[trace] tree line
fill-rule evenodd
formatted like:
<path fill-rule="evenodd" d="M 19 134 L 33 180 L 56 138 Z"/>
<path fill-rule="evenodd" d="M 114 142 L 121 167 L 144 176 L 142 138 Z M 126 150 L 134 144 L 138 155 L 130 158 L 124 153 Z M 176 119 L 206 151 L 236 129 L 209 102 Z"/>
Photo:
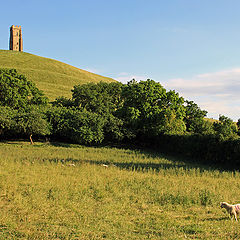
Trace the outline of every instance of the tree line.
<path fill-rule="evenodd" d="M 167 91 L 161 84 L 150 79 L 138 82 L 132 80 L 125 84 L 117 82 L 107 83 L 103 82 L 86 84 L 75 86 L 72 91 L 72 98 L 59 97 L 52 102 L 30 81 L 13 69 L 0 69 L 0 139 L 19 138 L 28 137 L 32 143 L 33 138 L 46 136 L 58 141 L 64 141 L 88 145 L 97 145 L 105 143 L 117 144 L 122 143 L 134 143 L 142 146 L 159 148 L 163 151 L 175 152 L 188 156 L 201 157 L 204 162 L 212 158 L 216 162 L 223 161 L 223 156 L 228 155 L 227 159 L 231 159 L 232 151 L 236 155 L 234 159 L 238 157 L 239 151 L 240 120 L 236 124 L 228 117 L 220 115 L 218 122 L 206 120 L 207 111 L 203 110 L 193 101 L 186 100 L 173 90 Z M 221 153 L 226 148 L 226 154 Z"/>

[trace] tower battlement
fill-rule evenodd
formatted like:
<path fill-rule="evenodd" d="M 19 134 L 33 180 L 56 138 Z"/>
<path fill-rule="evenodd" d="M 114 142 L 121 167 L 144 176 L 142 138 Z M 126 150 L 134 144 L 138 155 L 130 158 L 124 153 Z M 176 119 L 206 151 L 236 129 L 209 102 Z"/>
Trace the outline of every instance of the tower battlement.
<path fill-rule="evenodd" d="M 21 26 L 15 25 L 17 26 L 13 25 L 10 28 L 10 35 L 9 50 L 19 51 L 23 51 L 23 44 L 22 31 Z"/>

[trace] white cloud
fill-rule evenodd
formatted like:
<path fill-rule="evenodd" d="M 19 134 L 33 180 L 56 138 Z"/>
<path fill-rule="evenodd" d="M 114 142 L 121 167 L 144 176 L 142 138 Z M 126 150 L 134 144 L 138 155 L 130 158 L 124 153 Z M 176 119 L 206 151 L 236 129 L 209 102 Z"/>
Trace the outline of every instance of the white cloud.
<path fill-rule="evenodd" d="M 165 82 L 164 86 L 169 89 L 173 89 L 180 93 L 185 99 L 192 100 L 198 104 L 201 108 L 207 110 L 209 117 L 218 118 L 219 114 L 222 114 L 231 118 L 236 121 L 240 116 L 240 99 L 239 95 L 240 91 L 240 68 L 236 68 L 234 69 L 226 70 L 213 73 L 209 73 L 197 75 L 189 79 L 177 78 L 179 79 L 171 79 Z"/>

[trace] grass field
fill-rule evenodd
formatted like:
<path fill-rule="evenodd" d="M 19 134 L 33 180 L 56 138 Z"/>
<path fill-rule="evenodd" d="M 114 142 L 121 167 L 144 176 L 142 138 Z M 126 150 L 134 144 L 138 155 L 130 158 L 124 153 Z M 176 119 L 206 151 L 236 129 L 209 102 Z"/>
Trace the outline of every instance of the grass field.
<path fill-rule="evenodd" d="M 0 68 L 13 68 L 17 69 L 19 73 L 24 74 L 27 78 L 35 83 L 39 89 L 43 90 L 46 95 L 52 100 L 59 96 L 71 97 L 71 90 L 73 86 L 85 83 L 93 82 L 94 83 L 102 81 L 106 82 L 110 82 L 114 81 L 113 79 L 101 76 L 69 65 L 52 59 L 46 58 L 23 52 L 12 51 L 4 50 L 0 50 Z"/>
<path fill-rule="evenodd" d="M 173 158 L 153 153 L 122 149 L 106 148 L 93 148 L 76 145 L 36 143 L 32 146 L 25 142 L 9 142 L 0 144 L 0 239 L 122 239 L 126 240 L 135 239 L 240 239 L 240 223 L 232 222 L 224 211 L 219 206 L 220 200 L 235 203 L 240 201 L 240 173 L 215 170 L 189 164 Z"/>

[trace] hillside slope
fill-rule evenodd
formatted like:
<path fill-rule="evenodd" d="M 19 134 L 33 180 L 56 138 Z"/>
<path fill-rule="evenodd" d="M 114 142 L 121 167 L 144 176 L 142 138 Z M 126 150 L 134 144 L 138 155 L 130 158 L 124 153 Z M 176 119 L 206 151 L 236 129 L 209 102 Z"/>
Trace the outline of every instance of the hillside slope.
<path fill-rule="evenodd" d="M 46 58 L 23 52 L 19 52 L 6 50 L 0 50 L 0 68 L 15 68 L 19 73 L 23 74 L 30 80 L 34 82 L 39 89 L 43 90 L 46 95 L 52 100 L 59 96 L 71 97 L 71 89 L 76 85 L 91 82 L 101 82 L 99 81 L 110 82 L 115 81 L 115 80 L 92 73 L 72 66 L 52 59 Z"/>

